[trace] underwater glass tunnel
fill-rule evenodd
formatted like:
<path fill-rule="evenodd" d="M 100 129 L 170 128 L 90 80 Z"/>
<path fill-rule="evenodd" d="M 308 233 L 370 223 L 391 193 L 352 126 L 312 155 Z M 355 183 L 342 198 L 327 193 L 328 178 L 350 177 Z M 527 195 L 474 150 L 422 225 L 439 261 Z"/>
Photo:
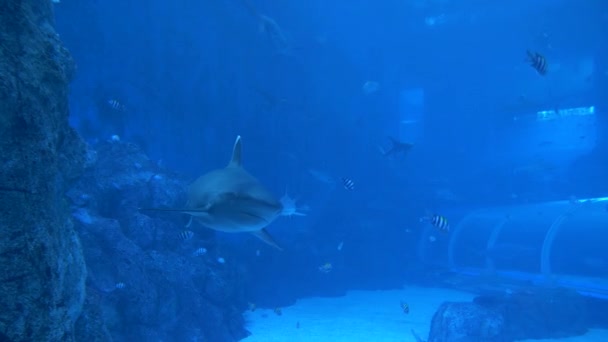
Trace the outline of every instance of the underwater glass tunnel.
<path fill-rule="evenodd" d="M 451 273 L 467 279 L 465 287 L 487 289 L 490 284 L 496 289 L 504 288 L 516 284 L 527 286 L 559 286 L 568 288 L 588 296 L 608 299 L 608 197 L 579 200 L 550 202 L 480 209 L 464 215 L 452 229 L 451 234 L 442 236 L 429 226 L 423 233 L 419 242 L 419 255 L 425 263 L 448 268 Z"/>

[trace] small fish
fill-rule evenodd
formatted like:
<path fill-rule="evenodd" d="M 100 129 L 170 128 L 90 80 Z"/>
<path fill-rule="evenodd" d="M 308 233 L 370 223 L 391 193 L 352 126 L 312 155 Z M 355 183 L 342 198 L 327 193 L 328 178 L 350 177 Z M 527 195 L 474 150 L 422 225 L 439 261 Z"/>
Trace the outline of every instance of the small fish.
<path fill-rule="evenodd" d="M 363 84 L 362 89 L 365 95 L 369 95 L 374 93 L 378 91 L 379 87 L 379 83 L 374 81 L 367 81 Z"/>
<path fill-rule="evenodd" d="M 121 112 L 126 110 L 126 107 L 119 101 L 115 99 L 109 99 L 107 103 L 111 109 L 117 111 L 121 111 Z"/>
<path fill-rule="evenodd" d="M 450 229 L 449 221 L 443 216 L 436 214 L 432 214 L 434 215 L 424 217 L 420 219 L 420 222 L 423 222 L 428 221 L 440 231 L 444 233 L 448 233 Z"/>
<path fill-rule="evenodd" d="M 354 183 L 351 179 L 342 177 L 342 182 L 345 189 L 350 191 L 354 190 Z"/>
<path fill-rule="evenodd" d="M 256 304 L 251 302 L 248 302 L 248 310 L 251 310 L 249 311 L 254 312 L 256 309 Z"/>
<path fill-rule="evenodd" d="M 218 256 L 217 261 L 219 264 L 223 264 L 225 263 L 225 259 L 223 257 L 219 257 Z"/>
<path fill-rule="evenodd" d="M 318 181 L 324 183 L 329 186 L 333 186 L 335 185 L 335 181 L 328 175 L 325 172 L 312 169 L 309 169 L 308 172 L 310 175 Z"/>
<path fill-rule="evenodd" d="M 299 329 L 300 327 L 300 323 L 298 320 L 296 324 L 296 329 Z"/>
<path fill-rule="evenodd" d="M 534 68 L 539 74 L 544 76 L 547 72 L 547 62 L 544 56 L 537 52 L 531 52 L 529 49 L 527 52 L 528 60 L 529 64 L 530 62 L 530 66 Z"/>
<path fill-rule="evenodd" d="M 261 253 L 259 249 L 257 249 L 255 253 L 257 257 L 259 257 Z"/>
<path fill-rule="evenodd" d="M 281 316 L 282 314 L 282 309 L 279 307 L 277 307 L 273 310 L 276 315 Z"/>
<path fill-rule="evenodd" d="M 428 238 L 429 242 L 434 243 L 437 239 L 434 235 L 430 235 Z"/>
<path fill-rule="evenodd" d="M 122 282 L 119 282 L 115 284 L 115 288 L 118 289 L 124 289 L 126 286 L 126 284 Z"/>
<path fill-rule="evenodd" d="M 406 155 L 413 146 L 413 144 L 408 143 L 400 141 L 394 138 L 389 136 L 389 138 L 391 142 L 391 147 L 387 150 L 385 150 L 381 147 L 379 147 L 380 152 L 383 156 L 387 157 L 393 155 Z"/>
<path fill-rule="evenodd" d="M 289 42 L 285 34 L 279 25 L 271 18 L 264 15 L 259 14 L 257 15 L 259 22 L 259 31 L 267 36 L 273 47 L 276 53 L 284 55 L 288 55 L 290 47 Z"/>
<path fill-rule="evenodd" d="M 338 251 L 341 251 L 343 247 L 344 243 L 342 240 L 338 245 L 337 248 Z"/>
<path fill-rule="evenodd" d="M 410 311 L 409 304 L 405 302 L 401 301 L 400 304 L 401 310 L 402 308 L 403 313 L 408 314 L 409 314 Z"/>
<path fill-rule="evenodd" d="M 192 239 L 195 233 L 189 230 L 184 230 L 179 233 L 179 238 L 185 241 Z"/>
<path fill-rule="evenodd" d="M 201 256 L 207 253 L 207 252 L 206 248 L 202 247 L 199 248 L 192 254 L 197 257 L 200 256 Z"/>
<path fill-rule="evenodd" d="M 318 269 L 321 273 L 325 273 L 326 274 L 330 272 L 333 268 L 332 264 L 328 262 L 318 267 Z"/>

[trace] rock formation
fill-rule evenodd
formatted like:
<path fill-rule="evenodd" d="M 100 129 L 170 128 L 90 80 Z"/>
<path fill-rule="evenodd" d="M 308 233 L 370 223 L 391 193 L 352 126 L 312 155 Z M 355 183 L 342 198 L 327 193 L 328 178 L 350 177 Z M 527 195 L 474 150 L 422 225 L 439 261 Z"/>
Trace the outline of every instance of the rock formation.
<path fill-rule="evenodd" d="M 80 244 L 72 225 L 69 209 L 63 198 L 64 192 L 70 181 L 79 175 L 84 161 L 84 145 L 68 123 L 68 84 L 74 70 L 74 63 L 53 29 L 53 17 L 51 0 L 8 1 L 2 0 L 0 6 L 0 157 L 0 293 L 0 334 L 10 341 L 73 341 L 73 326 L 80 314 L 85 295 L 86 270 Z"/>
<path fill-rule="evenodd" d="M 558 288 L 539 288 L 520 290 L 513 293 L 482 295 L 475 298 L 473 302 L 446 302 L 441 305 L 433 317 L 428 342 L 510 342 L 529 339 L 555 339 L 583 335 L 594 324 L 589 319 L 588 313 L 597 305 L 574 291 Z"/>

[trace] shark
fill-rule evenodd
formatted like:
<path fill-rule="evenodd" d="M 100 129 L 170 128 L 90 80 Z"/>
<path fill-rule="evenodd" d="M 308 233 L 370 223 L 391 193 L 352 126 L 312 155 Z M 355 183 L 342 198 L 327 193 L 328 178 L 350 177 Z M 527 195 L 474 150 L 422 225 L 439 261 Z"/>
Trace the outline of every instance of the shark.
<path fill-rule="evenodd" d="M 283 206 L 260 181 L 242 167 L 242 149 L 241 136 L 238 135 L 234 144 L 231 159 L 226 167 L 214 170 L 202 175 L 191 184 L 188 189 L 188 199 L 184 208 L 175 208 L 169 209 L 155 208 L 146 210 L 179 212 L 190 215 L 190 219 L 196 221 L 204 226 L 217 231 L 232 233 L 248 232 L 254 235 L 266 243 L 280 250 L 283 250 L 265 228 L 283 213 Z"/>
<path fill-rule="evenodd" d="M 379 147 L 379 149 L 382 155 L 386 157 L 389 156 L 400 153 L 405 154 L 413 147 L 413 144 L 402 142 L 394 138 L 389 136 L 389 138 L 391 141 L 391 147 L 389 150 L 385 150 L 381 147 Z"/>

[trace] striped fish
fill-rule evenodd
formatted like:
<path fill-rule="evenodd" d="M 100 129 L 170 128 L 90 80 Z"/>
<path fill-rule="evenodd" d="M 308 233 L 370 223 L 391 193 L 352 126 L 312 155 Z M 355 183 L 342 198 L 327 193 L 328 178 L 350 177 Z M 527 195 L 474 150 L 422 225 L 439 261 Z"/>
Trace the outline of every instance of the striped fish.
<path fill-rule="evenodd" d="M 198 248 L 193 254 L 195 256 L 201 256 L 207 253 L 207 252 L 206 248 L 202 247 Z"/>
<path fill-rule="evenodd" d="M 115 99 L 109 99 L 107 103 L 111 109 L 117 111 L 121 111 L 121 112 L 126 110 L 126 107 L 119 101 Z"/>
<path fill-rule="evenodd" d="M 185 241 L 192 239 L 192 238 L 194 235 L 194 233 L 192 231 L 188 230 L 184 230 L 179 233 L 179 238 Z"/>
<path fill-rule="evenodd" d="M 545 75 L 547 72 L 547 62 L 545 57 L 539 53 L 537 52 L 532 52 L 528 50 L 527 53 L 528 57 L 528 61 L 533 68 L 541 75 Z"/>
<path fill-rule="evenodd" d="M 433 215 L 431 218 L 431 224 L 436 227 L 442 232 L 449 232 L 449 228 L 450 228 L 448 220 L 443 216 L 439 215 Z"/>
<path fill-rule="evenodd" d="M 448 233 L 450 229 L 449 221 L 443 216 L 436 214 L 432 214 L 434 215 L 424 217 L 419 220 L 422 222 L 428 221 L 429 222 L 440 231 L 444 233 Z"/>
<path fill-rule="evenodd" d="M 408 314 L 409 314 L 410 311 L 409 304 L 405 302 L 401 301 L 400 304 L 401 310 L 402 308 L 403 313 Z"/>
<path fill-rule="evenodd" d="M 343 185 L 346 190 L 354 190 L 354 183 L 351 179 L 342 177 L 342 181 Z"/>

